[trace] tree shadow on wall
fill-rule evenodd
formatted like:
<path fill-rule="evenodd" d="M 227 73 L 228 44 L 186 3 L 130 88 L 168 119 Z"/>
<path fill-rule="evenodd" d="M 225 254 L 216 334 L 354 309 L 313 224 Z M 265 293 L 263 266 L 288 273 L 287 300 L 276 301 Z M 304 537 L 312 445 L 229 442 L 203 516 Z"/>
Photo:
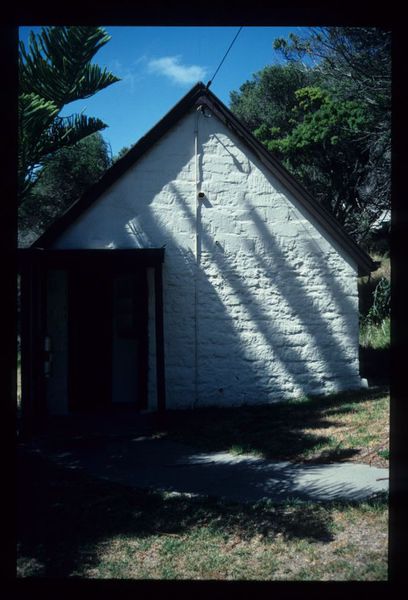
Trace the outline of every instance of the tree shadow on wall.
<path fill-rule="evenodd" d="M 257 269 L 262 276 L 273 280 L 274 285 L 299 325 L 299 331 L 308 335 L 317 347 L 321 358 L 310 367 L 304 351 L 304 342 L 295 342 L 282 331 L 281 322 L 268 309 L 268 305 L 258 297 L 249 280 L 237 267 L 237 263 L 232 255 L 224 251 L 221 245 L 215 243 L 210 234 L 205 228 L 200 228 L 203 258 L 207 254 L 217 273 L 218 281 L 213 283 L 202 267 L 198 269 L 198 301 L 200 336 L 211 330 L 214 336 L 207 337 L 206 359 L 210 358 L 212 352 L 215 366 L 214 375 L 220 363 L 220 375 L 218 388 L 223 392 L 231 386 L 239 393 L 245 388 L 246 383 L 259 393 L 258 402 L 268 401 L 269 386 L 262 379 L 262 362 L 248 352 L 238 329 L 239 321 L 229 315 L 221 299 L 223 288 L 229 286 L 232 298 L 243 313 L 248 324 L 247 334 L 254 333 L 270 351 L 273 362 L 283 368 L 289 387 L 304 389 L 305 393 L 315 390 L 321 390 L 324 385 L 337 377 L 356 381 L 355 368 L 333 332 L 329 323 L 305 288 L 305 281 L 296 273 L 278 242 L 269 232 L 253 210 L 253 220 L 272 257 L 273 266 L 263 256 L 256 254 L 252 257 Z M 340 313 L 346 317 L 355 309 L 322 261 L 317 273 L 330 282 L 330 288 Z M 174 184 L 171 191 L 189 221 L 194 224 L 194 216 Z M 194 255 L 190 252 L 185 258 L 194 277 Z M 234 366 L 229 362 L 228 369 L 222 368 L 222 360 L 234 355 Z M 254 402 L 255 391 L 252 396 L 244 395 L 245 401 Z M 352 328 L 348 325 L 347 335 L 353 337 Z M 327 302 L 327 312 L 336 310 Z M 223 327 L 228 328 L 223 336 Z M 228 342 L 229 348 L 222 349 Z"/>
<path fill-rule="evenodd" d="M 152 152 L 151 161 L 160 159 L 161 169 L 155 170 L 149 179 L 146 175 L 137 189 L 137 198 L 125 195 L 116 219 L 106 219 L 98 224 L 100 239 L 112 240 L 112 244 L 139 247 L 167 247 L 164 268 L 165 308 L 165 323 L 174 320 L 173 329 L 182 332 L 182 340 L 176 344 L 174 334 L 166 338 L 166 372 L 170 405 L 182 396 L 182 387 L 194 389 L 195 382 L 203 404 L 259 402 L 277 399 L 282 386 L 289 396 L 300 389 L 306 394 L 329 389 L 338 377 L 356 382 L 358 376 L 347 352 L 336 336 L 326 315 L 335 312 L 332 303 L 344 314 L 353 313 L 354 307 L 326 266 L 324 256 L 318 257 L 315 273 L 299 272 L 278 236 L 272 234 L 255 209 L 244 199 L 241 209 L 250 211 L 252 222 L 265 246 L 265 252 L 251 254 L 251 267 L 257 270 L 263 279 L 273 280 L 276 292 L 273 298 L 261 297 L 239 265 L 239 259 L 216 241 L 208 225 L 211 221 L 210 213 L 204 211 L 218 210 L 233 221 L 227 206 L 211 207 L 211 200 L 199 206 L 197 220 L 193 202 L 187 202 L 191 192 L 190 180 L 192 176 L 191 155 L 193 148 L 193 123 L 191 119 L 191 146 L 181 144 L 176 153 L 170 139 L 164 141 L 157 156 Z M 211 373 L 195 381 L 194 348 L 194 285 L 197 289 L 199 342 L 198 359 L 203 363 L 212 357 Z M 309 279 L 318 276 L 330 282 L 326 306 L 322 311 L 309 289 Z M 296 340 L 281 329 L 284 322 L 296 323 L 298 330 L 308 338 L 318 359 L 311 363 L 304 339 Z M 202 255 L 206 254 L 218 279 L 211 278 L 208 270 L 197 264 L 193 251 L 197 226 Z M 199 180 L 204 182 L 206 175 L 203 171 L 203 146 L 208 136 L 218 134 L 211 124 L 204 127 L 199 143 Z M 245 326 L 240 328 L 239 318 L 232 318 L 222 294 L 228 287 L 236 305 L 245 316 Z M 262 340 L 264 358 L 259 358 L 250 347 L 254 338 Z M 280 302 L 287 307 L 287 314 L 269 310 L 268 303 Z M 242 167 L 236 165 L 236 158 L 224 144 L 226 161 L 232 162 L 241 176 Z M 185 396 L 179 404 L 189 405 L 195 401 Z M 299 259 L 304 258 L 304 248 L 299 248 Z M 228 188 L 232 185 L 227 178 L 222 184 Z M 276 184 L 277 193 L 284 193 L 280 185 Z M 157 207 L 153 201 L 161 194 Z M 271 175 L 260 165 L 267 178 Z M 273 399 L 273 387 L 277 391 Z"/>

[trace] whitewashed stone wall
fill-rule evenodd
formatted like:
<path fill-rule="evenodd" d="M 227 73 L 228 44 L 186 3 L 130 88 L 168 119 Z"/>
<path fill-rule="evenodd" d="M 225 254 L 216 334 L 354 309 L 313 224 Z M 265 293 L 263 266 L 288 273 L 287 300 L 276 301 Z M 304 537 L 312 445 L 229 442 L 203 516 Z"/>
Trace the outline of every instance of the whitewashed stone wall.
<path fill-rule="evenodd" d="M 359 387 L 357 266 L 338 247 L 236 136 L 213 115 L 208 119 L 200 113 L 198 119 L 198 168 L 200 187 L 205 195 L 196 220 L 194 137 L 196 114 L 195 109 L 174 127 L 61 236 L 55 248 L 121 248 L 166 246 L 164 270 L 165 344 L 167 407 L 172 408 L 220 404 L 225 405 L 264 403 L 309 393 L 323 393 Z M 199 255 L 195 254 L 195 232 L 199 233 Z"/>

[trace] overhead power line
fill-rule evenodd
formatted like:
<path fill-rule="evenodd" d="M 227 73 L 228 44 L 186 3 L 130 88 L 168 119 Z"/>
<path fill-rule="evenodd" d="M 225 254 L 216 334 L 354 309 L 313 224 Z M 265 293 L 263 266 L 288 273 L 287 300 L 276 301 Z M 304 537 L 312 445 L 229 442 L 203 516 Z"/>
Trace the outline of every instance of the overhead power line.
<path fill-rule="evenodd" d="M 219 70 L 229 52 L 238 36 L 243 27 L 241 26 L 238 31 L 231 43 L 220 63 L 213 76 L 208 82 L 206 86 L 207 90 L 209 88 L 211 84 Z"/>

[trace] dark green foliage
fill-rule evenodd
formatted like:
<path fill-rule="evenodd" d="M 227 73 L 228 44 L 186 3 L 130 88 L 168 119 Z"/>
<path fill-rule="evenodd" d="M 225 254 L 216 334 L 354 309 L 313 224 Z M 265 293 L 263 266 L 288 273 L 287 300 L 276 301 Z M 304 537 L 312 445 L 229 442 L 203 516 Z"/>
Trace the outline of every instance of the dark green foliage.
<path fill-rule="evenodd" d="M 35 239 L 59 216 L 75 201 L 83 194 L 85 190 L 98 180 L 111 164 L 110 151 L 100 132 L 87 137 L 76 144 L 59 150 L 46 159 L 40 176 L 19 208 L 19 240 L 21 245 L 26 245 Z"/>
<path fill-rule="evenodd" d="M 31 32 L 28 51 L 20 41 L 19 68 L 19 148 L 18 155 L 19 203 L 26 199 L 48 157 L 62 148 L 70 146 L 107 126 L 100 119 L 74 114 L 68 117 L 60 117 L 59 113 L 64 106 L 76 100 L 87 98 L 119 80 L 116 76 L 90 62 L 96 53 L 110 38 L 101 27 L 44 27 L 38 37 Z"/>
<path fill-rule="evenodd" d="M 296 102 L 295 92 L 299 89 L 311 85 L 316 84 L 319 78 L 318 74 L 297 64 L 267 66 L 261 71 L 255 73 L 251 81 L 245 82 L 240 88 L 240 92 L 234 91 L 230 93 L 230 108 L 237 116 L 252 132 L 263 126 L 267 130 L 274 129 L 270 134 L 276 137 L 284 135 L 289 132 L 292 115 L 292 109 Z"/>
<path fill-rule="evenodd" d="M 287 60 L 286 64 L 266 67 L 241 86 L 240 91 L 231 93 L 231 109 L 270 151 L 274 152 L 286 166 L 323 205 L 330 209 L 350 233 L 361 243 L 368 236 L 372 225 L 383 211 L 389 209 L 390 197 L 390 33 L 372 28 L 326 28 L 309 28 L 307 38 L 290 35 L 290 41 L 276 40 L 274 45 Z M 300 62 L 306 57 L 313 58 L 314 67 L 307 67 Z"/>
<path fill-rule="evenodd" d="M 115 162 L 124 156 L 131 148 L 131 146 L 123 146 L 115 156 L 113 156 L 112 160 L 113 164 Z"/>
<path fill-rule="evenodd" d="M 369 27 L 324 27 L 320 28 L 309 28 L 307 37 L 299 37 L 292 34 L 290 43 L 277 39 L 274 44 L 290 62 L 309 56 L 319 61 L 316 67 L 321 73 L 326 87 L 337 100 L 357 100 L 364 108 L 368 123 L 353 142 L 367 156 L 363 162 L 364 170 L 355 189 L 358 200 L 365 208 L 361 211 L 361 218 L 356 218 L 356 228 L 357 236 L 361 242 L 369 235 L 370 228 L 384 209 L 388 211 L 390 204 L 391 182 L 391 34 L 387 30 Z"/>
<path fill-rule="evenodd" d="M 356 143 L 355 138 L 367 125 L 367 119 L 363 106 L 355 101 L 340 101 L 335 99 L 324 89 L 314 86 L 309 86 L 295 91 L 296 103 L 292 110 L 291 131 L 284 137 L 270 141 L 267 145 L 268 149 L 278 154 L 290 170 L 301 179 L 304 184 L 325 207 L 332 211 L 340 222 L 351 232 L 356 231 L 356 221 L 361 221 L 360 203 L 356 190 L 363 174 L 365 153 Z"/>
<path fill-rule="evenodd" d="M 373 301 L 373 295 L 379 279 L 365 277 L 367 278 L 360 278 L 358 282 L 359 305 L 360 321 L 365 322 L 368 313 L 372 305 Z"/>
<path fill-rule="evenodd" d="M 389 257 L 389 244 L 391 225 L 389 211 L 385 216 L 386 217 L 380 225 L 376 228 L 372 227 L 362 242 L 362 247 L 368 252 L 374 254 L 379 254 L 385 257 Z"/>
<path fill-rule="evenodd" d="M 42 30 L 40 36 L 30 35 L 29 48 L 28 53 L 20 41 L 20 92 L 24 94 L 34 93 L 39 97 L 56 104 L 59 108 L 75 100 L 92 96 L 96 89 L 100 90 L 119 80 L 105 69 L 104 70 L 95 64 L 89 64 L 96 53 L 111 39 L 101 27 L 75 27 L 47 27 Z"/>
<path fill-rule="evenodd" d="M 390 297 L 391 291 L 389 265 L 389 259 L 383 257 L 381 266 L 373 276 L 361 278 L 358 285 L 359 293 L 360 328 L 360 346 L 359 350 L 360 374 L 371 382 L 382 383 L 389 381 L 390 373 Z"/>
<path fill-rule="evenodd" d="M 381 323 L 385 318 L 390 316 L 390 299 L 391 289 L 390 282 L 384 277 L 382 277 L 375 288 L 373 295 L 373 303 L 367 315 L 367 321 L 377 324 Z"/>
<path fill-rule="evenodd" d="M 355 97 L 359 95 L 361 100 L 379 109 L 381 114 L 390 109 L 391 40 L 390 32 L 379 28 L 363 27 L 327 27 L 315 28 L 308 28 L 306 37 L 301 37 L 291 34 L 289 43 L 283 39 L 274 40 L 274 48 L 280 51 L 289 62 L 297 62 L 307 56 L 311 57 L 327 83 L 339 97 Z"/>

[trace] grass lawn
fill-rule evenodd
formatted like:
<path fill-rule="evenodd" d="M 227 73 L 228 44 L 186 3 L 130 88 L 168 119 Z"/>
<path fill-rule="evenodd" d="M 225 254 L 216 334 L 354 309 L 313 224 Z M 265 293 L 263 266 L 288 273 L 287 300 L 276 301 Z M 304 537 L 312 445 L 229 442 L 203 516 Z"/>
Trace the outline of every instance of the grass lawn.
<path fill-rule="evenodd" d="M 278 505 L 265 501 L 256 504 L 242 505 L 209 498 L 199 498 L 143 491 L 93 478 L 80 471 L 65 469 L 40 456 L 21 451 L 18 462 L 18 577 L 67 577 L 124 579 L 307 580 L 387 580 L 387 500 L 384 496 L 361 504 L 317 504 L 294 501 Z"/>
<path fill-rule="evenodd" d="M 227 503 L 217 499 L 144 491 L 97 479 L 83 472 L 58 466 L 40 455 L 28 452 L 22 445 L 18 454 L 18 560 L 17 573 L 19 577 L 63 577 L 131 579 L 308 580 L 387 580 L 388 502 L 386 495 L 361 503 L 312 503 L 294 501 L 278 504 L 265 501 L 254 504 Z M 207 450 L 226 450 L 237 453 L 250 452 L 270 458 L 307 462 L 350 460 L 384 466 L 388 465 L 388 420 L 389 398 L 387 389 L 383 388 L 267 406 L 170 412 L 153 434 L 189 443 Z"/>
<path fill-rule="evenodd" d="M 249 453 L 266 458 L 286 460 L 297 462 L 336 462 L 344 460 L 370 464 L 382 467 L 388 467 L 389 439 L 389 392 L 387 386 L 376 389 L 362 390 L 322 397 L 306 398 L 265 406 L 251 406 L 239 408 L 211 408 L 192 411 L 169 411 L 156 433 L 171 439 L 188 443 L 207 451 L 228 451 L 236 454 Z"/>

